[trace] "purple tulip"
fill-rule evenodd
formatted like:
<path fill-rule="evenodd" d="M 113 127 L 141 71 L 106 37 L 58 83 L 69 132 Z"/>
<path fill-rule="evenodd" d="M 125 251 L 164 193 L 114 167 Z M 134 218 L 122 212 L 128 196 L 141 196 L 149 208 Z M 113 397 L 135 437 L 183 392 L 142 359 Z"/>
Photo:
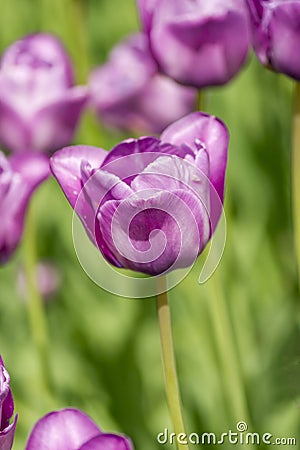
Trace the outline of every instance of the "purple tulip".
<path fill-rule="evenodd" d="M 100 148 L 83 146 L 69 147 L 57 152 L 52 158 L 51 163 L 52 170 L 70 203 L 80 217 L 91 240 L 97 246 L 108 261 L 118 267 L 123 267 L 154 275 L 163 273 L 177 268 L 190 266 L 206 244 L 215 228 L 221 212 L 224 192 L 224 182 L 227 159 L 228 133 L 224 124 L 214 117 L 196 111 L 171 125 L 164 131 L 159 139 L 152 137 L 143 137 L 137 140 L 131 139 L 121 142 L 108 153 Z"/>
<path fill-rule="evenodd" d="M 175 80 L 183 84 L 201 88 L 209 86 L 225 84 L 236 75 L 246 61 L 249 45 L 248 15 L 244 0 L 158 0 L 139 0 L 137 1 L 143 27 L 149 38 L 151 50 L 162 71 Z"/>
<path fill-rule="evenodd" d="M 0 215 L 1 219 L 0 224 L 0 264 L 6 263 L 16 248 L 22 236 L 23 232 L 24 222 L 27 206 L 33 192 L 41 182 L 45 180 L 50 174 L 49 161 L 46 155 L 33 153 L 19 154 L 14 155 L 7 159 L 1 151 L 0 153 Z"/>
<path fill-rule="evenodd" d="M 79 86 L 74 87 L 72 68 L 68 55 L 58 39 L 50 34 L 35 34 L 26 37 L 14 43 L 4 52 L 0 64 L 0 143 L 9 150 L 15 152 L 38 151 L 53 151 L 61 146 L 69 144 L 73 136 L 82 110 L 87 98 L 87 88 Z"/>
<path fill-rule="evenodd" d="M 12 423 L 10 423 L 13 415 L 14 409 L 14 403 L 10 387 L 10 379 L 9 375 L 4 366 L 3 360 L 0 355 L 0 450 L 10 450 L 12 447 L 17 421 L 17 414 Z"/>
<path fill-rule="evenodd" d="M 300 0 L 248 0 L 248 3 L 252 19 L 253 41 L 255 51 L 261 63 L 266 66 L 271 68 L 276 71 L 283 73 L 300 81 L 300 59 L 298 55 L 299 51 L 300 33 Z"/>
<path fill-rule="evenodd" d="M 90 89 L 92 101 L 102 121 L 113 127 L 124 130 L 141 131 L 145 133 L 153 133 L 158 134 L 167 126 L 195 109 L 197 93 L 195 89 L 182 86 L 171 79 L 159 73 L 156 65 L 150 53 L 146 36 L 142 34 L 136 34 L 131 36 L 114 48 L 107 63 L 94 70 L 90 78 Z"/>
<path fill-rule="evenodd" d="M 106 434 L 93 422 L 91 418 L 79 410 L 75 409 L 65 409 L 54 412 L 48 414 L 38 421 L 34 427 L 30 435 L 26 446 L 26 450 L 101 450 L 133 450 L 132 444 L 129 438 L 115 434 Z"/>

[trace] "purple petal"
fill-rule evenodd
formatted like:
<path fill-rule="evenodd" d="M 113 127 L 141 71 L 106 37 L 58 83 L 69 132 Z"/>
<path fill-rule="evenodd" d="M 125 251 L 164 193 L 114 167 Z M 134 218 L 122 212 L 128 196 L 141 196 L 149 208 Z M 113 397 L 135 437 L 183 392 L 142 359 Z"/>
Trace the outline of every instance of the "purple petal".
<path fill-rule="evenodd" d="M 18 416 L 16 415 L 12 424 L 7 427 L 4 431 L 0 431 L 0 450 L 11 450 L 13 443 L 15 431 L 17 423 Z"/>
<path fill-rule="evenodd" d="M 1 199 L 0 208 L 0 215 L 2 219 L 0 227 L 0 263 L 6 262 L 18 245 L 23 233 L 24 222 L 27 206 L 32 194 L 39 184 L 45 180 L 50 175 L 49 162 L 45 155 L 37 154 L 16 154 L 11 159 L 11 166 L 12 170 L 10 182 L 7 190 Z"/>
<path fill-rule="evenodd" d="M 43 150 L 49 150 L 53 151 L 68 144 L 72 139 L 83 108 L 87 100 L 87 92 L 86 88 L 80 87 L 75 87 L 66 91 L 64 97 L 41 109 L 35 116 L 31 124 L 32 130 L 32 149 Z"/>
<path fill-rule="evenodd" d="M 281 72 L 294 78 L 300 81 L 300 60 L 298 56 L 299 51 L 300 33 L 300 29 L 299 25 L 300 21 L 300 2 L 283 2 L 274 7 L 270 21 L 269 28 L 270 43 L 269 46 L 269 61 L 271 65 L 276 71 Z"/>
<path fill-rule="evenodd" d="M 243 1 L 222 3 L 218 0 L 203 2 L 203 6 L 198 2 L 191 2 L 187 0 L 161 0 L 154 14 L 150 36 L 151 48 L 163 72 L 181 83 L 200 88 L 212 85 L 219 85 L 228 82 L 239 70 L 245 62 L 249 47 L 249 38 L 247 12 Z"/>
<path fill-rule="evenodd" d="M 65 49 L 60 40 L 53 35 L 45 33 L 37 33 L 26 36 L 9 46 L 2 56 L 1 61 L 1 69 L 7 69 L 13 66 L 25 65 L 29 66 L 33 69 L 46 68 L 50 70 L 54 67 L 62 68 L 66 87 L 73 85 L 74 80 L 72 66 L 71 62 Z"/>
<path fill-rule="evenodd" d="M 28 125 L 14 109 L 7 103 L 2 99 L 0 99 L 0 141 L 2 146 L 10 150 L 16 152 L 24 152 L 30 150 L 30 131 Z"/>
<path fill-rule="evenodd" d="M 179 147 L 166 143 L 162 143 L 159 139 L 151 137 L 142 137 L 137 140 L 133 139 L 129 139 L 120 143 L 110 151 L 102 166 L 102 168 L 119 176 L 119 178 L 129 183 L 134 177 L 140 173 L 152 162 L 159 156 L 163 154 L 175 155 L 179 157 L 183 158 L 188 154 L 193 155 L 193 152 L 188 148 L 183 146 Z"/>
<path fill-rule="evenodd" d="M 115 434 L 110 434 L 106 433 L 98 436 L 92 439 L 83 445 L 79 450 L 134 450 L 132 443 L 127 437 L 119 436 Z"/>
<path fill-rule="evenodd" d="M 90 77 L 89 84 L 93 103 L 98 107 L 100 112 L 105 111 L 110 108 L 119 106 L 125 103 L 130 103 L 131 99 L 140 93 L 140 91 L 147 87 L 148 82 L 157 71 L 157 67 L 150 53 L 146 36 L 141 33 L 131 35 L 115 47 L 110 54 L 108 62 L 93 71 Z"/>
<path fill-rule="evenodd" d="M 26 446 L 26 450 L 56 450 L 60 449 L 67 450 L 78 450 L 83 444 L 99 434 L 101 431 L 98 426 L 94 423 L 90 417 L 78 410 L 74 409 L 66 409 L 48 414 L 37 422 L 32 431 Z"/>
<path fill-rule="evenodd" d="M 172 192 L 150 189 L 133 195 L 122 202 L 116 201 L 108 201 L 100 209 L 98 216 L 101 231 L 104 239 L 111 251 L 124 267 L 153 275 L 159 274 L 171 269 L 189 266 L 194 262 L 204 243 L 202 239 L 202 229 L 206 215 L 203 211 L 202 204 L 196 196 L 187 191 L 180 190 Z"/>
<path fill-rule="evenodd" d="M 119 265 L 107 247 L 102 241 L 101 236 L 96 219 L 96 208 L 102 198 L 100 193 L 104 191 L 97 192 L 97 185 L 94 189 L 94 177 L 88 181 L 89 176 L 93 174 L 93 170 L 99 168 L 107 155 L 106 151 L 100 148 L 89 146 L 71 146 L 56 152 L 52 157 L 50 161 L 51 169 L 72 207 L 76 212 L 81 220 L 92 242 L 100 247 L 104 255 L 112 264 Z M 84 190 L 82 190 L 87 180 L 88 183 Z"/>
<path fill-rule="evenodd" d="M 50 161 L 51 170 L 59 183 L 73 209 L 75 207 L 79 194 L 83 186 L 82 173 L 81 169 L 82 165 L 82 162 L 88 162 L 91 169 L 96 169 L 100 167 L 108 153 L 101 148 L 89 146 L 70 146 L 56 152 L 52 157 Z"/>
<path fill-rule="evenodd" d="M 153 15 L 157 4 L 158 4 L 159 0 L 137 0 L 137 5 L 139 12 L 140 17 L 143 30 L 148 34 L 151 28 Z"/>
<path fill-rule="evenodd" d="M 224 194 L 225 173 L 227 162 L 227 156 L 229 136 L 226 126 L 219 119 L 200 112 L 195 112 L 181 119 L 167 128 L 160 137 L 163 142 L 169 142 L 174 145 L 180 146 L 181 144 L 185 144 L 193 148 L 196 154 L 200 150 L 197 145 L 197 141 L 203 143 L 208 154 L 210 165 L 210 170 L 209 179 L 223 202 Z"/>

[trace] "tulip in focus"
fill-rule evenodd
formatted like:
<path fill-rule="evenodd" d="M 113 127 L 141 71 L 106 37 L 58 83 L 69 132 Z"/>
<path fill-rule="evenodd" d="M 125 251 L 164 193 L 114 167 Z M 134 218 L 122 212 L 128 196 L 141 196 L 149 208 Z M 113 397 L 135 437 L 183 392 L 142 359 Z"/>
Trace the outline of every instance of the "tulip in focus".
<path fill-rule="evenodd" d="M 283 73 L 297 80 L 300 80 L 300 62 L 299 53 L 300 31 L 300 0 L 247 0 L 251 14 L 252 21 L 253 43 L 255 51 L 261 63 L 266 66 L 271 68 L 276 71 Z"/>
<path fill-rule="evenodd" d="M 1 219 L 0 224 L 0 264 L 6 263 L 16 248 L 20 241 L 23 233 L 24 221 L 28 204 L 32 194 L 39 184 L 45 180 L 50 174 L 49 161 L 46 155 L 33 153 L 18 154 L 11 156 L 8 160 L 2 152 L 0 152 L 0 215 Z"/>
<path fill-rule="evenodd" d="M 151 0 L 137 0 L 138 7 L 143 27 L 149 38 L 151 50 L 162 71 L 175 80 L 183 84 L 203 88 L 208 86 L 221 85 L 225 84 L 235 76 L 244 64 L 247 56 L 249 45 L 248 12 L 244 0 Z"/>
<path fill-rule="evenodd" d="M 75 409 L 65 409 L 54 412 L 48 414 L 38 421 L 34 427 L 30 435 L 25 450 L 107 450 L 134 450 L 130 439 L 121 435 L 110 433 L 105 433 L 93 422 L 91 418 L 79 410 Z"/>
<path fill-rule="evenodd" d="M 12 44 L 3 54 L 0 64 L 0 142 L 7 150 L 15 152 L 38 151 L 53 151 L 62 146 L 71 143 L 79 118 L 87 97 L 87 88 L 79 86 L 74 86 L 74 80 L 71 62 L 64 48 L 57 38 L 49 34 L 32 34 Z"/>
<path fill-rule="evenodd" d="M 17 421 L 17 414 L 12 423 L 10 423 L 13 415 L 14 409 L 14 403 L 10 387 L 10 379 L 9 375 L 4 366 L 3 360 L 0 355 L 0 450 L 9 450 L 12 448 Z"/>
<path fill-rule="evenodd" d="M 158 134 L 167 126 L 195 109 L 197 92 L 193 88 L 185 87 L 180 85 L 171 79 L 159 73 L 157 66 L 150 53 L 146 36 L 142 34 L 136 34 L 131 36 L 114 48 L 107 63 L 92 72 L 89 83 L 92 101 L 102 121 L 107 124 L 118 129 Z"/>
<path fill-rule="evenodd" d="M 171 270 L 191 266 L 208 241 L 217 224 L 222 208 L 228 144 L 228 133 L 224 124 L 214 117 L 197 112 L 184 117 L 167 128 L 159 139 L 152 137 L 125 140 L 112 149 L 109 153 L 100 148 L 82 146 L 68 147 L 55 153 L 51 161 L 51 168 L 70 203 L 79 216 L 92 242 L 99 248 L 106 260 L 118 267 L 122 267 L 153 275 L 165 273 Z"/>

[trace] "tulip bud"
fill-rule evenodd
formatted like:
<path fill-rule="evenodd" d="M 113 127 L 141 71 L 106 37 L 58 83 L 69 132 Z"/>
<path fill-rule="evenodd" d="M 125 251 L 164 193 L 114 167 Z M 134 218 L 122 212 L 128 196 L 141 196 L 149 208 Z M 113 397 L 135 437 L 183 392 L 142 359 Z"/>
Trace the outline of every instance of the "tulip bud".
<path fill-rule="evenodd" d="M 65 50 L 57 38 L 49 34 L 34 34 L 26 37 L 14 43 L 4 52 L 0 64 L 0 143 L 10 151 L 18 152 L 35 151 L 55 151 L 58 147 L 70 143 L 75 131 L 79 118 L 87 97 L 86 87 L 73 87 L 73 75 L 71 63 Z"/>
<path fill-rule="evenodd" d="M 158 134 L 169 124 L 195 109 L 196 101 L 196 90 L 182 86 L 171 79 L 159 73 L 157 66 L 150 53 L 146 36 L 142 34 L 137 34 L 131 36 L 114 48 L 107 63 L 94 70 L 90 78 L 90 89 L 92 101 L 99 115 L 100 120 L 109 125 L 118 129 Z"/>
<path fill-rule="evenodd" d="M 60 449 L 77 450 L 95 450 L 99 449 L 122 450 L 133 450 L 132 444 L 129 438 L 121 435 L 104 433 L 92 420 L 91 418 L 79 410 L 67 408 L 62 410 L 49 413 L 38 421 L 34 427 L 30 435 L 26 446 L 26 450 L 56 450 Z"/>
<path fill-rule="evenodd" d="M 297 0 L 278 0 L 274 1 L 266 0 L 248 0 L 249 7 L 252 21 L 253 43 L 256 54 L 262 64 L 274 70 L 285 74 L 297 80 L 300 80 L 300 59 L 298 55 L 299 51 L 300 33 L 299 22 L 300 24 L 300 2 Z"/>
<path fill-rule="evenodd" d="M 175 80 L 183 84 L 199 88 L 224 84 L 234 77 L 244 64 L 247 56 L 249 44 L 248 18 L 247 9 L 243 0 L 231 0 L 227 1 L 221 0 L 138 0 L 138 6 L 143 27 L 149 38 L 151 50 L 162 71 Z"/>
<path fill-rule="evenodd" d="M 3 360 L 0 355 L 0 450 L 9 450 L 12 448 L 17 421 L 17 414 L 12 423 L 10 423 L 14 410 L 14 403 L 10 387 L 10 379 L 9 375 L 4 366 Z"/>

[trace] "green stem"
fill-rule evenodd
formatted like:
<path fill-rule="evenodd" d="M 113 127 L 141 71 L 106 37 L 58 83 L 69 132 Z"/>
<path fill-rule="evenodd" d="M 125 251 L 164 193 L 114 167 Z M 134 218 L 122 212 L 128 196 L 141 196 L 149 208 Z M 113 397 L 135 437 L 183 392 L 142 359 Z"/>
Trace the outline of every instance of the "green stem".
<path fill-rule="evenodd" d="M 297 261 L 298 278 L 298 282 L 300 282 L 300 83 L 296 82 L 295 89 L 295 103 L 293 119 L 293 129 L 292 152 L 292 182 L 293 220 L 294 232 L 295 250 Z"/>
<path fill-rule="evenodd" d="M 26 228 L 23 241 L 24 245 L 24 266 L 27 283 L 28 305 L 28 309 L 29 319 L 33 341 L 38 355 L 42 382 L 49 395 L 51 391 L 51 383 L 49 357 L 49 345 L 47 329 L 47 324 L 45 316 L 44 305 L 43 300 L 38 289 L 36 272 L 37 266 L 36 243 L 36 237 L 35 220 L 33 206 L 31 203 L 27 216 Z"/>
<path fill-rule="evenodd" d="M 164 369 L 165 385 L 167 398 L 171 419 L 176 437 L 177 437 L 182 433 L 186 434 L 185 431 L 182 413 L 180 395 L 177 377 L 176 367 L 174 353 L 172 334 L 170 310 L 168 300 L 166 281 L 165 277 L 160 279 L 162 290 L 166 291 L 157 295 L 158 314 L 163 364 Z M 175 437 L 177 449 L 188 450 L 188 446 L 179 443 Z"/>
<path fill-rule="evenodd" d="M 236 423 L 240 421 L 245 421 L 251 430 L 250 416 L 248 408 L 240 366 L 238 360 L 237 350 L 235 346 L 233 332 L 228 309 L 222 289 L 220 285 L 219 274 L 215 273 L 209 283 L 213 291 L 208 303 L 217 347 L 224 380 L 226 384 L 227 401 L 232 410 L 233 418 Z M 249 444 L 249 449 L 256 448 Z"/>

